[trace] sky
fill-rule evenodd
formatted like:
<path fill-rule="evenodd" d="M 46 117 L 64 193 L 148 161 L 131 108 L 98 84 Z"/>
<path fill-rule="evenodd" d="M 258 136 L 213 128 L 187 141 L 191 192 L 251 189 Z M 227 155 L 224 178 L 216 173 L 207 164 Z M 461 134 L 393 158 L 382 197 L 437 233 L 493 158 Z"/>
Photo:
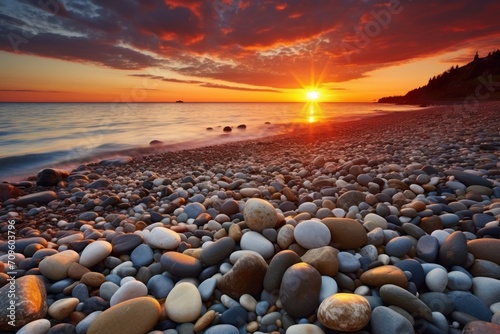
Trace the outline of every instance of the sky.
<path fill-rule="evenodd" d="M 500 47 L 500 2 L 495 0 L 420 0 L 301 0 L 279 1 L 253 0 L 138 0 L 116 1 L 88 0 L 3 0 L 0 9 L 0 101 L 43 102 L 170 102 L 178 100 L 189 102 L 303 102 L 310 91 L 319 91 L 319 102 L 370 102 L 384 96 L 401 95 L 414 88 L 425 85 L 429 78 L 453 66 L 467 64 L 478 50 L 480 57 Z"/>

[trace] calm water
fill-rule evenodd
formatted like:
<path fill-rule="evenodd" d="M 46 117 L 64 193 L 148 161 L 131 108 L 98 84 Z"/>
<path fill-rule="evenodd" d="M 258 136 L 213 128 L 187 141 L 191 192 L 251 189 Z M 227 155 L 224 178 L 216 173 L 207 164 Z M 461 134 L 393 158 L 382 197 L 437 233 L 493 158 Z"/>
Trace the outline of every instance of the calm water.
<path fill-rule="evenodd" d="M 0 103 L 0 180 L 17 180 L 21 177 L 35 174 L 40 169 L 47 166 L 55 167 L 72 168 L 86 162 L 118 155 L 120 151 L 148 146 L 151 140 L 160 140 L 169 145 L 169 149 L 179 149 L 203 146 L 231 141 L 263 137 L 278 133 L 294 124 L 312 123 L 324 121 L 340 121 L 362 118 L 376 113 L 408 110 L 416 107 L 369 103 L 323 103 L 319 105 L 294 103 L 150 103 L 144 104 L 106 103 Z M 222 130 L 224 126 L 233 126 L 233 131 L 227 135 Z M 247 130 L 235 129 L 240 124 L 247 124 Z M 205 130 L 212 126 L 212 131 Z"/>

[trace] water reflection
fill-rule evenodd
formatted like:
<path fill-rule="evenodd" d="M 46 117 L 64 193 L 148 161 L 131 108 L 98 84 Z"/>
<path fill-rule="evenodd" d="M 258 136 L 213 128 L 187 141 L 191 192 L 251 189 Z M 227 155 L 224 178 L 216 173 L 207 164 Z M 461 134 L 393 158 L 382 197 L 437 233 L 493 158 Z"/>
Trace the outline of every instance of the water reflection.
<path fill-rule="evenodd" d="M 323 118 L 323 112 L 320 106 L 317 102 L 311 101 L 312 102 L 307 102 L 302 109 L 301 116 L 302 114 L 302 122 L 308 123 L 311 124 L 320 122 Z"/>

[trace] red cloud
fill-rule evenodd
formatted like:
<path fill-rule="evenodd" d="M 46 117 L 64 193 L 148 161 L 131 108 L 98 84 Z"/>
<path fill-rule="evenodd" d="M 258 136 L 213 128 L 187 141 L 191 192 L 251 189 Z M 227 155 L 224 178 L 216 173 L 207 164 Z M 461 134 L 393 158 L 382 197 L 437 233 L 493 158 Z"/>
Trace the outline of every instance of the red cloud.
<path fill-rule="evenodd" d="M 459 49 L 469 48 L 490 51 L 500 44 L 500 32 L 497 15 L 500 11 L 500 2 L 483 0 L 444 1 L 348 1 L 344 0 L 274 1 L 223 0 L 205 1 L 190 0 L 121 2 L 90 0 L 86 7 L 70 2 L 63 6 L 59 15 L 47 18 L 45 10 L 19 0 L 6 3 L 0 10 L 0 31 L 4 32 L 0 41 L 0 51 L 15 52 L 14 41 L 19 52 L 78 62 L 88 62 L 119 69 L 141 69 L 149 67 L 163 67 L 187 76 L 220 79 L 235 83 L 280 88 L 298 87 L 299 83 L 322 82 L 339 82 L 362 77 L 368 72 L 378 68 Z"/>

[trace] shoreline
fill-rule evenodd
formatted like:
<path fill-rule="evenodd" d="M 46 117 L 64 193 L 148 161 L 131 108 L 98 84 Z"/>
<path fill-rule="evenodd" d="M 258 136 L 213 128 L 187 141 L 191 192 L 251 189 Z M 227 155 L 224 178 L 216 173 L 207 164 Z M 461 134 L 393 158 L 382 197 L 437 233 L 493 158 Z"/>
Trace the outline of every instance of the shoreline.
<path fill-rule="evenodd" d="M 468 323 L 494 330 L 500 328 L 500 295 L 491 292 L 500 286 L 500 128 L 500 102 L 480 103 L 475 111 L 442 106 L 403 112 L 391 112 L 354 121 L 290 126 L 285 134 L 191 149 L 140 154 L 83 165 L 73 171 L 52 170 L 39 180 L 42 186 L 32 181 L 1 185 L 0 195 L 13 194 L 17 196 L 0 202 L 0 229 L 2 240 L 8 240 L 9 226 L 14 226 L 18 254 L 12 271 L 18 282 L 26 282 L 36 276 L 42 284 L 19 283 L 18 292 L 40 293 L 43 307 L 26 316 L 26 326 L 40 325 L 67 330 L 85 326 L 91 333 L 105 326 L 134 328 L 137 333 L 191 326 L 197 331 L 237 333 L 244 326 L 247 332 L 298 333 L 332 333 L 341 322 L 352 332 L 364 333 L 413 332 L 426 325 L 436 332 L 467 333 Z M 347 312 L 342 320 L 329 321 L 324 312 Z M 7 287 L 6 265 L 0 267 L 0 285 Z M 7 256 L 7 241 L 0 241 L 0 257 Z M 180 294 L 188 304 L 167 302 Z M 0 310 L 0 331 L 7 330 L 3 322 L 5 310 Z M 349 307 L 362 310 L 355 315 Z M 395 306 L 407 312 L 394 312 Z"/>

